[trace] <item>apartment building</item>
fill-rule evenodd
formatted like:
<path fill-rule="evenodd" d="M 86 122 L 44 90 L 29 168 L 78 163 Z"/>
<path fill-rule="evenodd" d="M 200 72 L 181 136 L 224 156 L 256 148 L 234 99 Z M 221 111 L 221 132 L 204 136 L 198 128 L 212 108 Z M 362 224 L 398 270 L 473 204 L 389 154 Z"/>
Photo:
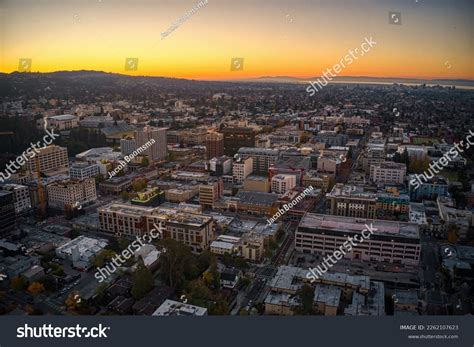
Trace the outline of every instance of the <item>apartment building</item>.
<path fill-rule="evenodd" d="M 406 164 L 386 161 L 379 163 L 375 163 L 370 166 L 370 180 L 375 183 L 388 184 L 403 184 L 406 174 Z"/>
<path fill-rule="evenodd" d="M 227 127 L 220 130 L 224 137 L 224 155 L 232 156 L 238 152 L 241 147 L 255 147 L 255 143 L 256 133 L 254 129 L 249 127 Z"/>
<path fill-rule="evenodd" d="M 233 176 L 234 182 L 240 184 L 244 182 L 245 178 L 251 174 L 253 170 L 253 160 L 250 156 L 249 158 L 243 159 L 239 161 L 235 161 L 233 164 Z"/>
<path fill-rule="evenodd" d="M 9 191 L 0 190 L 0 235 L 4 235 L 10 231 L 13 230 L 16 224 L 15 208 L 14 201 L 14 193 Z"/>
<path fill-rule="evenodd" d="M 362 232 L 368 224 L 374 231 L 369 238 L 353 246 L 351 251 L 346 253 L 343 257 L 353 260 L 376 262 L 386 262 L 404 265 L 417 266 L 420 259 L 421 246 L 418 225 L 413 223 L 346 217 L 307 213 L 301 220 L 295 234 L 295 249 L 300 252 L 309 253 L 332 254 L 342 246 L 351 237 Z"/>
<path fill-rule="evenodd" d="M 352 217 L 369 218 L 376 218 L 377 193 L 365 191 L 362 187 L 346 185 L 339 183 L 334 186 L 330 193 L 326 194 L 326 196 L 330 204 L 330 212 L 332 215 Z"/>
<path fill-rule="evenodd" d="M 284 194 L 289 191 L 290 191 L 296 187 L 296 177 L 295 175 L 283 174 L 278 174 L 280 175 L 273 176 L 271 180 L 271 189 L 273 193 L 280 194 Z"/>
<path fill-rule="evenodd" d="M 37 160 L 39 163 L 39 168 L 41 173 L 46 174 L 50 173 L 51 171 L 58 172 L 67 172 L 69 164 L 68 163 L 68 157 L 67 148 L 54 145 L 49 146 L 38 149 L 39 153 L 32 159 L 26 162 L 26 166 L 28 171 L 35 172 L 37 170 L 36 166 Z"/>
<path fill-rule="evenodd" d="M 91 202 L 97 200 L 95 181 L 92 177 L 81 181 L 77 180 L 60 181 L 51 184 L 47 186 L 48 205 L 55 208 L 63 209 L 69 206 L 77 206 L 75 205 Z"/>
<path fill-rule="evenodd" d="M 135 139 L 129 138 L 122 138 L 120 141 L 120 150 L 123 155 L 130 155 L 137 148 Z"/>

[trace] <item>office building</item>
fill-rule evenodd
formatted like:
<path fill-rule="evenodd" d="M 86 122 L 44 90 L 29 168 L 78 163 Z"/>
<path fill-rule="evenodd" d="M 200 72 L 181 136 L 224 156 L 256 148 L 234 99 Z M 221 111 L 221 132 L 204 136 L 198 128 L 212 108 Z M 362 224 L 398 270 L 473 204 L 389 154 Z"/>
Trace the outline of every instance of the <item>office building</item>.
<path fill-rule="evenodd" d="M 341 247 L 348 248 L 342 245 L 357 234 L 363 241 L 355 244 L 350 252 L 346 252 L 343 256 L 348 259 L 374 262 L 386 262 L 404 265 L 417 266 L 420 259 L 421 246 L 418 225 L 413 223 L 346 217 L 307 213 L 301 220 L 295 234 L 295 249 L 300 252 L 307 253 L 332 254 Z M 360 236 L 361 232 L 368 229 L 366 225 L 370 226 L 373 230 L 369 237 L 365 239 Z"/>
<path fill-rule="evenodd" d="M 134 151 L 137 149 L 136 142 L 136 140 L 135 139 L 127 138 L 123 138 L 121 139 L 120 140 L 120 150 L 123 155 L 129 155 Z"/>
<path fill-rule="evenodd" d="M 59 115 L 57 116 L 51 116 L 46 118 L 47 128 L 54 128 L 60 131 L 69 130 L 78 127 L 78 120 L 77 116 L 73 115 Z"/>
<path fill-rule="evenodd" d="M 409 193 L 411 201 L 420 201 L 424 199 L 431 200 L 435 200 L 439 196 L 447 196 L 448 192 L 448 184 L 445 178 L 439 176 L 435 176 L 429 179 L 423 174 L 415 174 L 409 176 L 408 180 L 409 184 Z"/>

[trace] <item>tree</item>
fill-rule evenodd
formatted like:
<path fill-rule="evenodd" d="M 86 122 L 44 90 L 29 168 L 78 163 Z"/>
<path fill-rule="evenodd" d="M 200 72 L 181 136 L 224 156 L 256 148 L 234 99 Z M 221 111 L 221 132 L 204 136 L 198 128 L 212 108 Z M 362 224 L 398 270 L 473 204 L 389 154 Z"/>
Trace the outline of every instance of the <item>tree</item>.
<path fill-rule="evenodd" d="M 129 200 L 130 196 L 128 192 L 124 191 L 121 192 L 121 197 L 123 201 L 125 201 Z"/>
<path fill-rule="evenodd" d="M 37 295 L 43 292 L 44 292 L 45 289 L 43 284 L 39 282 L 32 282 L 28 287 L 28 292 L 33 295 Z"/>
<path fill-rule="evenodd" d="M 313 313 L 313 304 L 314 292 L 313 288 L 309 285 L 308 284 L 304 284 L 302 288 L 297 291 L 297 295 L 299 296 L 300 300 L 300 304 L 295 310 L 296 313 L 302 315 L 309 315 Z"/>
<path fill-rule="evenodd" d="M 144 264 L 142 261 L 140 261 L 133 275 L 133 282 L 131 292 L 132 296 L 137 300 L 140 299 L 147 293 L 151 290 L 153 284 L 153 280 L 151 272 Z"/>
<path fill-rule="evenodd" d="M 24 290 L 27 286 L 27 280 L 22 276 L 16 276 L 11 279 L 11 284 L 10 282 L 11 288 L 15 291 L 19 291 Z"/>
<path fill-rule="evenodd" d="M 144 167 L 148 167 L 149 165 L 149 159 L 147 157 L 143 157 L 141 163 L 142 166 Z"/>
<path fill-rule="evenodd" d="M 116 254 L 113 250 L 108 249 L 104 249 L 95 257 L 94 262 L 94 266 L 98 267 L 102 267 L 105 263 L 109 262 Z"/>
<path fill-rule="evenodd" d="M 170 238 L 166 238 L 158 243 L 165 248 L 166 252 L 161 255 L 161 265 L 160 272 L 162 277 L 167 283 L 171 287 L 180 289 L 184 287 L 186 281 L 197 278 L 201 272 L 199 271 L 197 258 L 192 253 L 189 247 L 181 243 Z"/>

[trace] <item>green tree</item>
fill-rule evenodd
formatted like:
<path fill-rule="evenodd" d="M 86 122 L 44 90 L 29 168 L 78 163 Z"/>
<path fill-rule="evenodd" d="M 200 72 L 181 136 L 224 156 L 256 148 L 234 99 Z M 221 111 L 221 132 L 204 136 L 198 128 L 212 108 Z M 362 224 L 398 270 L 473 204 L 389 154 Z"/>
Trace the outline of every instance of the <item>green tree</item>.
<path fill-rule="evenodd" d="M 117 253 L 112 250 L 108 249 L 104 249 L 95 257 L 94 262 L 94 266 L 97 267 L 101 267 L 105 264 L 111 261 L 111 260 L 116 254 Z"/>
<path fill-rule="evenodd" d="M 11 288 L 15 291 L 22 291 L 22 290 L 26 289 L 28 283 L 26 279 L 22 276 L 16 276 L 11 279 L 11 283 L 10 284 Z"/>
<path fill-rule="evenodd" d="M 313 304 L 314 292 L 313 288 L 309 285 L 308 284 L 304 284 L 302 288 L 297 291 L 297 294 L 300 299 L 300 305 L 296 308 L 295 312 L 298 314 L 303 315 L 311 315 L 313 312 Z"/>
<path fill-rule="evenodd" d="M 147 293 L 151 290 L 153 283 L 153 279 L 151 271 L 144 265 L 142 261 L 140 261 L 133 275 L 133 282 L 131 292 L 132 296 L 136 299 L 140 299 Z"/>
<path fill-rule="evenodd" d="M 148 167 L 149 165 L 149 159 L 147 157 L 143 157 L 141 163 L 142 166 L 144 167 Z"/>

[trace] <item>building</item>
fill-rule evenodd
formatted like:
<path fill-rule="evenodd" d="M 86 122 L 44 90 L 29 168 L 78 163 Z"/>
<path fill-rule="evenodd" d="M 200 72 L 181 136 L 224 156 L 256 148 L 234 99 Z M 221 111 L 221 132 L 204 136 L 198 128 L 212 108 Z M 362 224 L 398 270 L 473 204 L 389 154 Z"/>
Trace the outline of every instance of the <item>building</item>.
<path fill-rule="evenodd" d="M 0 187 L 3 191 L 9 191 L 13 193 L 14 207 L 16 215 L 19 215 L 31 209 L 31 201 L 28 187 L 23 185 L 13 184 L 6 184 Z"/>
<path fill-rule="evenodd" d="M 158 308 L 151 316 L 208 316 L 207 308 L 202 307 L 188 304 L 168 299 L 160 306 Z"/>
<path fill-rule="evenodd" d="M 92 202 L 97 200 L 95 180 L 92 178 L 87 178 L 82 181 L 74 180 L 55 182 L 47 186 L 48 205 L 53 208 L 64 209 L 68 207 L 72 207 L 80 204 Z"/>
<path fill-rule="evenodd" d="M 60 131 L 73 129 L 74 128 L 78 127 L 78 118 L 74 115 L 60 115 L 56 116 L 51 116 L 46 118 L 47 126 L 49 128 L 54 128 Z"/>
<path fill-rule="evenodd" d="M 124 191 L 128 190 L 132 185 L 132 181 L 130 178 L 123 176 L 124 177 L 119 177 L 115 176 L 115 177 L 110 178 L 103 182 L 99 183 L 99 189 L 102 193 L 107 194 L 119 195 L 120 194 Z"/>
<path fill-rule="evenodd" d="M 278 209 L 277 204 L 278 199 L 278 195 L 270 193 L 251 192 L 243 191 L 239 191 L 236 196 L 237 200 L 237 209 L 243 212 L 260 216 L 271 216 L 276 213 Z"/>
<path fill-rule="evenodd" d="M 448 196 L 448 184 L 445 178 L 438 176 L 429 179 L 423 174 L 416 174 L 414 175 L 410 175 L 408 180 L 409 182 L 409 193 L 411 201 L 420 201 L 424 199 L 435 200 L 439 196 Z"/>
<path fill-rule="evenodd" d="M 143 191 L 139 192 L 137 192 L 137 197 L 136 197 L 131 200 L 131 204 L 141 206 L 150 206 L 155 207 L 165 202 L 165 193 L 156 188 L 148 188 Z"/>
<path fill-rule="evenodd" d="M 233 166 L 233 176 L 234 182 L 240 184 L 244 182 L 245 178 L 251 174 L 253 169 L 253 160 L 250 156 L 249 158 L 234 161 Z"/>
<path fill-rule="evenodd" d="M 205 140 L 206 152 L 206 159 L 210 159 L 223 156 L 224 152 L 224 135 L 220 133 L 214 132 L 206 134 Z"/>
<path fill-rule="evenodd" d="M 373 163 L 370 167 L 370 180 L 375 183 L 388 184 L 398 184 L 400 185 L 404 183 L 406 172 L 406 164 L 387 161 L 385 161 L 378 164 Z"/>
<path fill-rule="evenodd" d="M 204 208 L 208 208 L 212 209 L 217 201 L 223 196 L 224 186 L 223 181 L 220 177 L 219 179 L 210 180 L 207 184 L 201 184 L 199 187 L 199 199 L 200 205 Z"/>
<path fill-rule="evenodd" d="M 252 175 L 248 175 L 244 181 L 244 186 L 243 190 L 248 191 L 261 192 L 266 193 L 270 192 L 270 182 L 267 177 L 258 176 Z"/>
<path fill-rule="evenodd" d="M 245 147 L 239 149 L 238 152 L 239 157 L 245 159 L 251 157 L 253 160 L 253 172 L 259 174 L 267 174 L 269 168 L 277 162 L 279 157 L 279 149 L 259 148 L 251 148 Z"/>
<path fill-rule="evenodd" d="M 56 255 L 60 258 L 72 261 L 74 267 L 80 269 L 88 269 L 93 263 L 94 258 L 108 245 L 108 241 L 104 239 L 98 239 L 86 237 L 82 235 L 74 239 L 61 246 L 56 249 Z"/>
<path fill-rule="evenodd" d="M 213 225 L 213 218 L 209 216 L 163 209 L 159 207 L 147 207 L 113 203 L 98 208 L 99 216 L 100 230 L 106 232 L 119 236 L 131 238 L 137 236 L 141 236 L 148 233 L 158 225 L 163 227 L 162 233 L 164 238 L 169 237 L 187 245 L 196 253 L 200 253 L 207 248 L 214 238 Z"/>
<path fill-rule="evenodd" d="M 167 151 L 166 128 L 158 128 L 147 126 L 140 130 L 135 131 L 135 140 L 137 149 L 149 143 L 152 138 L 155 142 L 144 151 L 143 154 L 147 155 L 151 161 L 161 161 L 166 159 Z"/>
<path fill-rule="evenodd" d="M 369 218 L 376 218 L 377 193 L 371 192 L 367 192 L 362 187 L 340 184 L 336 184 L 331 191 L 332 192 L 325 194 L 330 204 L 330 212 L 332 215 L 352 217 Z"/>
<path fill-rule="evenodd" d="M 0 235 L 4 235 L 11 231 L 15 228 L 16 222 L 15 208 L 14 197 L 14 193 L 9 191 L 0 190 Z"/>
<path fill-rule="evenodd" d="M 99 175 L 99 167 L 97 164 L 85 162 L 76 162 L 71 165 L 71 166 L 69 170 L 69 174 L 71 179 L 83 180 L 87 178 L 91 178 L 95 177 Z"/>
<path fill-rule="evenodd" d="M 227 127 L 220 130 L 224 137 L 224 154 L 230 156 L 234 156 L 234 154 L 238 152 L 241 147 L 255 147 L 255 140 L 256 134 L 254 128 L 244 127 Z"/>
<path fill-rule="evenodd" d="M 345 146 L 348 140 L 348 135 L 342 134 L 338 134 L 337 132 L 333 131 L 329 131 L 321 130 L 315 137 L 316 142 L 324 143 L 330 146 Z"/>
<path fill-rule="evenodd" d="M 184 202 L 189 200 L 199 193 L 199 186 L 197 185 L 182 185 L 182 186 L 174 188 L 168 189 L 165 191 L 165 195 L 166 199 L 167 200 L 171 202 Z"/>
<path fill-rule="evenodd" d="M 218 157 L 215 157 L 209 160 L 209 172 L 210 170 L 212 176 L 216 176 L 219 177 L 224 175 L 228 175 L 231 173 L 232 169 L 232 163 L 233 163 L 232 159 L 226 156 L 222 156 Z"/>
<path fill-rule="evenodd" d="M 340 302 L 341 298 L 341 289 L 335 286 L 320 285 L 316 285 L 313 301 L 317 312 L 326 316 L 333 316 L 337 315 Z"/>
<path fill-rule="evenodd" d="M 320 173 L 316 170 L 312 170 L 304 174 L 302 183 L 303 187 L 307 187 L 311 186 L 316 189 L 321 189 L 323 193 L 328 192 L 332 187 L 335 182 L 334 177 L 328 174 L 324 174 Z"/>
<path fill-rule="evenodd" d="M 39 162 L 39 166 L 40 172 L 47 175 L 52 172 L 58 173 L 59 172 L 68 172 L 68 159 L 67 148 L 54 145 L 49 146 L 41 148 L 39 147 L 37 155 L 33 159 L 26 162 L 26 166 L 29 171 L 36 173 L 37 169 L 36 167 L 36 163 Z"/>
<path fill-rule="evenodd" d="M 128 138 L 124 138 L 120 140 L 120 150 L 123 155 L 130 155 L 137 148 L 135 139 Z"/>
<path fill-rule="evenodd" d="M 295 175 L 283 174 L 278 174 L 280 175 L 273 176 L 271 180 L 271 189 L 273 193 L 280 194 L 284 194 L 289 191 L 290 191 L 296 187 L 296 177 Z"/>
<path fill-rule="evenodd" d="M 418 225 L 410 223 L 360 218 L 335 216 L 307 213 L 301 220 L 295 235 L 295 249 L 300 252 L 307 253 L 333 254 L 337 250 L 354 235 L 360 234 L 362 230 L 367 229 L 366 225 L 371 225 L 374 231 L 369 238 L 353 247 L 351 251 L 345 253 L 343 257 L 353 260 L 376 262 L 386 262 L 404 265 L 417 266 L 420 258 L 421 246 Z"/>

